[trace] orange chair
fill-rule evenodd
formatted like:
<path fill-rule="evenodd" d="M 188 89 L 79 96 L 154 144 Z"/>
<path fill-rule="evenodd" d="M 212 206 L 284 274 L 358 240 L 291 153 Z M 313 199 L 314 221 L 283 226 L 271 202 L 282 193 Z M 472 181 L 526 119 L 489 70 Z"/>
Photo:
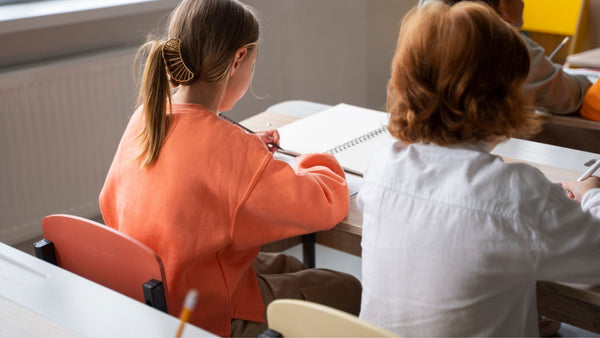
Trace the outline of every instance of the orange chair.
<path fill-rule="evenodd" d="M 37 257 L 54 264 L 69 271 L 149 305 L 166 312 L 166 285 L 163 265 L 159 257 L 150 249 L 140 242 L 107 226 L 81 217 L 60 214 L 45 217 L 42 221 L 42 230 L 44 238 L 34 244 L 35 252 Z"/>

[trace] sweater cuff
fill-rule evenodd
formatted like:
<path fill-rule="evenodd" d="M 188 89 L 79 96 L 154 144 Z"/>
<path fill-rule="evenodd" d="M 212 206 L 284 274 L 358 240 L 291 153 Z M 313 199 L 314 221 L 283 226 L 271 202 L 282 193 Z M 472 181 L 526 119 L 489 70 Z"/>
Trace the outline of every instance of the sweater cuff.
<path fill-rule="evenodd" d="M 581 204 L 582 208 L 587 211 L 588 210 L 595 207 L 600 206 L 600 188 L 593 188 L 595 189 L 591 189 L 585 193 L 582 199 Z"/>

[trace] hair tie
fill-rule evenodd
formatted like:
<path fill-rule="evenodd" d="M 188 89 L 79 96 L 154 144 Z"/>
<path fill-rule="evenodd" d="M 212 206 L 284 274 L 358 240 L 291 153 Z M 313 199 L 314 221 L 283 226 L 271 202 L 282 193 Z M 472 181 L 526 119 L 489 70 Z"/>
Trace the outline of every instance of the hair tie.
<path fill-rule="evenodd" d="M 172 38 L 165 42 L 162 48 L 162 56 L 166 66 L 168 73 L 173 80 L 179 84 L 189 84 L 194 78 L 194 74 L 185 63 L 182 57 L 181 50 L 181 40 L 178 38 Z"/>

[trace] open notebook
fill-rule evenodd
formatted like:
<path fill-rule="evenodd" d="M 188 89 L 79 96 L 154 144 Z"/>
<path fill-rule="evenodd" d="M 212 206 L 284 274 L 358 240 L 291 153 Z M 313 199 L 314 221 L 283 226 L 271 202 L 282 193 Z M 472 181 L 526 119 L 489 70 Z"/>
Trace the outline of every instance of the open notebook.
<path fill-rule="evenodd" d="M 362 176 L 374 152 L 381 147 L 394 143 L 395 139 L 390 135 L 387 129 L 389 114 L 369 109 L 354 106 L 342 103 L 328 109 L 286 125 L 278 129 L 280 136 L 280 146 L 287 151 L 298 154 L 318 152 L 328 152 L 334 155 L 347 172 Z"/>

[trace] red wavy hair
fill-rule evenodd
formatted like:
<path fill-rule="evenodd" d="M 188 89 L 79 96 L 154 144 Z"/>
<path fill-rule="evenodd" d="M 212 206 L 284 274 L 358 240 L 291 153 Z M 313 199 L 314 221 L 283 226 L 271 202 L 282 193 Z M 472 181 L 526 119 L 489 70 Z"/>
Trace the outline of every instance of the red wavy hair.
<path fill-rule="evenodd" d="M 451 6 L 437 1 L 419 9 L 415 8 L 403 19 L 399 35 L 397 48 L 392 64 L 392 76 L 388 85 L 387 111 L 391 114 L 389 129 L 392 135 L 407 143 L 434 143 L 443 146 L 478 140 L 489 141 L 502 136 L 508 137 L 529 135 L 538 131 L 541 124 L 538 118 L 534 115 L 532 105 L 522 97 L 519 90 L 529 71 L 530 60 L 527 48 L 515 28 L 503 21 L 497 13 L 489 6 L 474 2 L 464 2 Z"/>

